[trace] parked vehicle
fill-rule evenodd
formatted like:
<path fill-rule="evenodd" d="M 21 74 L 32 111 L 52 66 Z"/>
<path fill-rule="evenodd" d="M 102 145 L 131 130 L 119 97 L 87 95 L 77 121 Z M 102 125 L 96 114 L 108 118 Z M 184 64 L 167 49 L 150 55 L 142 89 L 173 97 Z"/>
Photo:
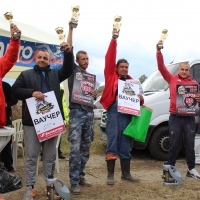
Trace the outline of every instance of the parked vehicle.
<path fill-rule="evenodd" d="M 94 114 L 94 120 L 95 124 L 100 124 L 101 123 L 101 119 L 103 111 L 104 111 L 103 107 L 100 103 L 99 101 L 100 101 L 101 96 L 100 96 L 94 101 L 93 106 L 94 104 L 94 110 L 93 108 Z"/>
<path fill-rule="evenodd" d="M 167 160 L 168 153 L 169 147 L 169 138 L 168 133 L 169 129 L 168 125 L 169 115 L 169 109 L 170 99 L 169 88 L 168 83 L 164 80 L 162 76 L 158 70 L 154 71 L 145 81 L 142 85 L 144 92 L 144 105 L 150 107 L 153 111 L 146 139 L 147 140 L 143 143 L 135 141 L 134 146 L 135 149 L 141 149 L 148 148 L 152 156 L 159 160 Z M 190 75 L 200 84 L 200 59 L 195 59 L 191 60 L 183 61 L 188 63 L 191 67 L 190 71 Z M 167 66 L 169 72 L 173 74 L 177 74 L 179 66 L 181 62 L 176 62 L 178 63 L 171 64 Z M 105 135 L 106 119 L 106 111 L 104 110 L 102 115 L 100 127 L 101 129 L 102 135 Z M 196 127 L 197 128 L 199 124 L 199 118 L 198 116 L 195 117 Z M 184 145 L 183 141 L 180 146 L 179 153 Z"/>

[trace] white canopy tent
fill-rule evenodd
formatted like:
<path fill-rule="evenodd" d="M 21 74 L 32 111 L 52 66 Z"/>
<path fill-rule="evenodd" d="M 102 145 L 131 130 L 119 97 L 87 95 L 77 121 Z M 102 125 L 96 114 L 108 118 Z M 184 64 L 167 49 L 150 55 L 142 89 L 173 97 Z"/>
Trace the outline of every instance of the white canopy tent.
<path fill-rule="evenodd" d="M 35 42 L 39 42 L 51 44 L 59 44 L 59 39 L 45 32 L 31 26 L 18 22 L 16 22 L 16 23 L 18 27 L 22 32 L 22 34 L 21 39 L 27 41 Z M 0 25 L 1 23 L 0 30 L 0 35 L 3 36 L 10 37 L 10 26 L 9 21 L 8 21 L 4 18 L 0 16 Z M 20 73 L 20 72 L 30 68 L 14 66 L 6 75 L 6 77 L 12 78 L 16 79 Z"/>
<path fill-rule="evenodd" d="M 59 42 L 58 38 L 51 35 L 45 32 L 33 27 L 26 24 L 25 24 L 18 22 L 14 22 L 22 32 L 22 37 L 20 38 L 27 41 L 38 42 L 53 44 L 59 44 Z M 4 18 L 0 16 L 0 25 L 1 23 L 0 30 L 0 34 L 4 36 L 10 36 L 10 28 L 9 21 L 8 21 Z"/>
<path fill-rule="evenodd" d="M 58 37 L 55 37 L 45 32 L 33 27 L 22 23 L 13 21 L 16 23 L 18 27 L 22 32 L 21 39 L 26 41 L 37 42 L 45 43 L 50 44 L 59 44 L 59 40 Z M 3 36 L 10 37 L 10 26 L 9 21 L 8 21 L 3 17 L 0 16 L 0 35 Z M 12 78 L 16 79 L 21 72 L 22 71 L 29 69 L 31 68 L 25 67 L 24 67 L 14 66 L 6 75 L 5 77 Z M 66 100 L 68 100 L 68 86 L 67 81 L 65 81 L 63 82 L 65 94 L 66 96 Z M 68 106 L 68 101 L 67 104 Z"/>

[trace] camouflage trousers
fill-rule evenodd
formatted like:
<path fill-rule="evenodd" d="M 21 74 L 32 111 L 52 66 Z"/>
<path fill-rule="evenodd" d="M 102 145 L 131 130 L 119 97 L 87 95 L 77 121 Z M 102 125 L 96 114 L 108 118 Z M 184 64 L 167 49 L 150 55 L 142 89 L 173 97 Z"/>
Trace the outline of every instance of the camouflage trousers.
<path fill-rule="evenodd" d="M 84 177 L 85 173 L 85 166 L 89 158 L 89 153 L 90 145 L 93 140 L 94 136 L 93 127 L 93 120 L 94 116 L 93 112 L 88 112 L 84 110 L 78 109 L 71 109 L 69 115 L 69 128 L 68 141 L 71 142 L 70 152 L 69 159 L 69 171 L 70 183 L 73 184 L 78 184 L 80 180 L 81 177 Z"/>

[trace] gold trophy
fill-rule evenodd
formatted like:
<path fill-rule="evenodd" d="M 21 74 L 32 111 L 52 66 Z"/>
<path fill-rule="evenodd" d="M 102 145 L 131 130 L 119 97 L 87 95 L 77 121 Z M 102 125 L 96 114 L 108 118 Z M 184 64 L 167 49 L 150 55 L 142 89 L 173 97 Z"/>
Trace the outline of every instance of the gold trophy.
<path fill-rule="evenodd" d="M 10 21 L 10 24 L 14 24 L 12 20 L 13 19 L 13 15 L 12 12 L 6 12 L 4 15 L 5 19 Z M 21 34 L 19 33 L 14 33 L 13 37 L 16 41 L 17 40 L 21 37 Z"/>
<path fill-rule="evenodd" d="M 114 15 L 114 20 L 113 29 L 117 30 L 115 31 L 117 32 L 113 32 L 113 38 L 115 38 L 115 39 L 119 37 L 119 31 L 122 24 L 120 23 L 122 18 L 121 16 L 116 15 L 115 17 Z"/>
<path fill-rule="evenodd" d="M 73 6 L 71 6 L 72 11 L 72 15 L 70 25 L 71 28 L 76 28 L 78 24 L 78 19 L 80 14 L 79 11 L 80 7 L 77 5 Z"/>
<path fill-rule="evenodd" d="M 168 35 L 167 32 L 168 34 L 168 30 L 167 29 L 163 29 L 162 32 L 160 39 L 163 43 L 164 43 L 164 42 L 166 39 Z M 158 45 L 159 49 L 163 49 L 163 45 Z"/>
<path fill-rule="evenodd" d="M 58 27 L 55 29 L 57 34 L 58 34 L 58 36 L 60 43 L 65 42 L 65 39 L 66 35 L 62 33 L 64 33 L 64 28 L 62 27 Z M 65 47 L 63 46 L 61 46 L 60 50 L 63 51 L 65 51 Z"/>

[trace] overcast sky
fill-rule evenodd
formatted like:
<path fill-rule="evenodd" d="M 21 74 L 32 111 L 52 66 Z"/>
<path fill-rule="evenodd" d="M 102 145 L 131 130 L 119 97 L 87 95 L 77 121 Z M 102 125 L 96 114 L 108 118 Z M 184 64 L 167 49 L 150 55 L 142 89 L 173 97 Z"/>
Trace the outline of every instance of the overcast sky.
<path fill-rule="evenodd" d="M 119 39 L 118 37 L 117 58 L 126 58 L 129 62 L 129 74 L 135 78 L 138 78 L 144 74 L 148 76 L 156 69 L 155 50 L 155 46 L 159 39 L 163 28 L 168 29 L 168 36 L 164 44 L 163 52 L 165 59 L 165 65 L 173 61 L 178 61 L 187 59 L 200 57 L 200 29 L 199 25 L 200 13 L 200 0 L 108 0 L 51 0 L 47 1 L 37 0 L 5 0 L 7 1 L 0 0 L 1 5 L 0 10 L 1 15 L 8 11 L 13 12 L 14 17 L 14 21 L 18 21 L 41 29 L 56 37 L 55 27 L 64 26 L 66 33 L 68 29 L 68 22 L 71 17 L 71 6 L 76 4 L 80 6 L 79 26 L 74 31 L 74 39 L 73 41 L 75 54 L 79 50 L 87 50 L 90 60 L 88 71 L 97 75 L 97 79 L 102 82 L 104 81 L 103 68 L 104 70 L 104 59 L 111 37 L 113 21 L 116 14 L 122 16 L 122 24 Z"/>

